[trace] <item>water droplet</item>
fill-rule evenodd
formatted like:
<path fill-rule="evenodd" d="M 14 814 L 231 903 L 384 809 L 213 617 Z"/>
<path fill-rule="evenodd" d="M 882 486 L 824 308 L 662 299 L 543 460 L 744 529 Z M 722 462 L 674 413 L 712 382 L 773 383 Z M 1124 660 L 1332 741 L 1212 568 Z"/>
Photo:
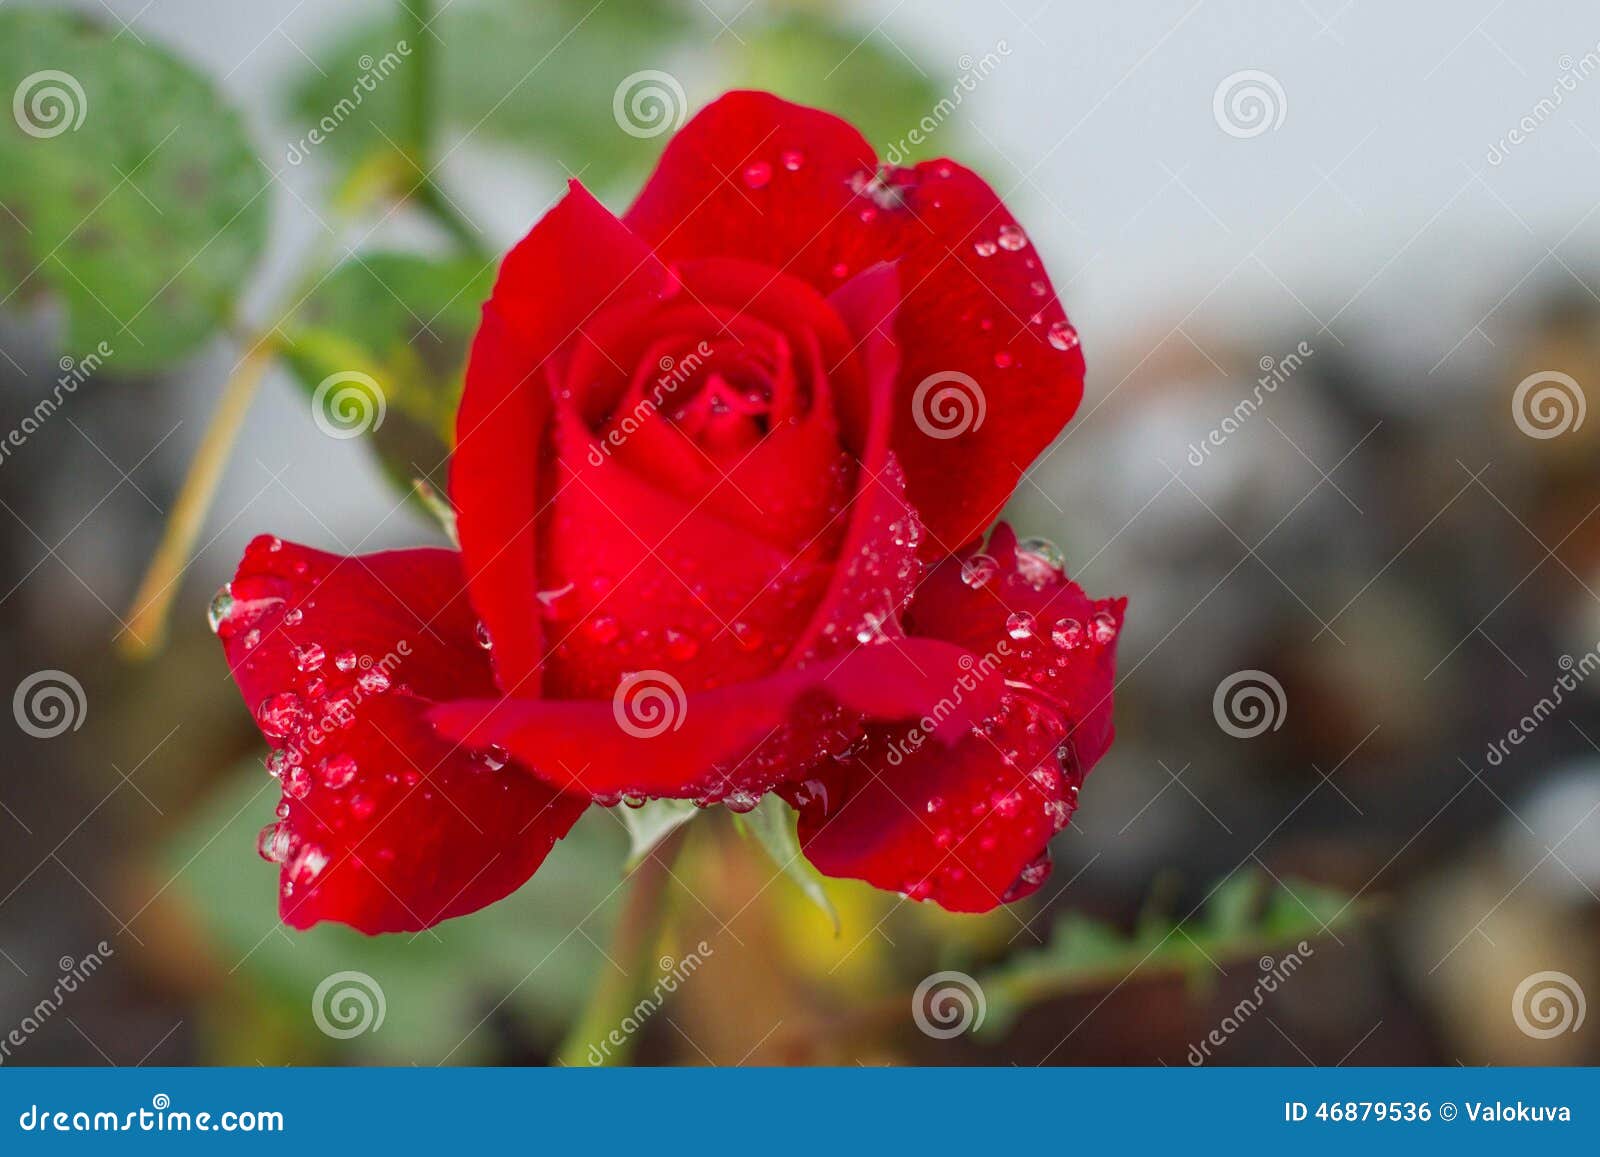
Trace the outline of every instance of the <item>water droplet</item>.
<path fill-rule="evenodd" d="M 1024 231 L 1019 227 L 1013 224 L 1001 225 L 998 231 L 998 245 L 1007 251 L 1016 252 L 1028 246 L 1028 239 Z"/>
<path fill-rule="evenodd" d="M 1006 621 L 1006 629 L 1011 638 L 1015 640 L 1023 640 L 1033 635 L 1035 627 L 1035 617 L 1029 612 L 1018 612 L 1010 615 Z"/>
<path fill-rule="evenodd" d="M 347 753 L 339 753 L 326 758 L 321 765 L 321 779 L 324 786 L 333 790 L 338 790 L 348 786 L 356 776 L 359 767 L 355 758 Z"/>
<path fill-rule="evenodd" d="M 258 835 L 257 850 L 262 859 L 270 863 L 281 863 L 288 857 L 290 840 L 286 826 L 273 822 L 263 827 Z"/>
<path fill-rule="evenodd" d="M 313 643 L 296 649 L 294 655 L 297 668 L 301 673 L 309 673 L 314 672 L 321 668 L 325 659 L 324 649 L 319 645 Z"/>
<path fill-rule="evenodd" d="M 1009 351 L 1001 350 L 994 354 L 993 361 L 995 366 L 1002 369 L 1010 367 L 1013 363 L 1013 356 Z"/>
<path fill-rule="evenodd" d="M 964 584 L 973 589 L 982 588 L 995 577 L 999 569 L 997 561 L 986 554 L 979 554 L 961 562 L 961 578 Z"/>
<path fill-rule="evenodd" d="M 1097 613 L 1094 618 L 1092 629 L 1095 642 L 1104 645 L 1109 643 L 1115 639 L 1118 629 L 1117 624 L 1113 616 L 1107 612 L 1102 611 Z"/>
<path fill-rule="evenodd" d="M 665 637 L 668 655 L 675 660 L 686 662 L 693 659 L 698 652 L 699 644 L 693 636 L 683 631 L 673 628 L 668 628 L 665 632 Z"/>
<path fill-rule="evenodd" d="M 492 649 L 493 644 L 488 630 L 485 624 L 480 621 L 475 625 L 475 637 L 478 644 L 482 649 L 487 650 Z"/>
<path fill-rule="evenodd" d="M 362 674 L 357 681 L 357 685 L 363 692 L 376 694 L 387 691 L 391 685 L 391 681 L 387 673 L 379 667 L 373 667 Z"/>
<path fill-rule="evenodd" d="M 303 621 L 303 612 L 300 608 L 296 607 L 285 612 L 283 616 L 283 623 L 288 626 L 297 626 Z"/>
<path fill-rule="evenodd" d="M 603 645 L 613 642 L 620 633 L 620 628 L 615 619 L 609 616 L 602 615 L 591 619 L 585 626 L 585 632 L 589 638 L 595 642 Z"/>
<path fill-rule="evenodd" d="M 745 184 L 752 189 L 759 189 L 765 187 L 770 181 L 772 174 L 771 164 L 763 160 L 758 160 L 747 165 L 743 175 Z"/>
<path fill-rule="evenodd" d="M 783 152 L 781 159 L 785 169 L 791 172 L 798 171 L 804 163 L 804 155 L 799 149 L 790 149 Z"/>
<path fill-rule="evenodd" d="M 497 771 L 503 769 L 509 761 L 509 752 L 502 746 L 495 744 L 491 744 L 480 753 L 482 761 L 490 770 Z"/>
<path fill-rule="evenodd" d="M 286 772 L 283 779 L 284 790 L 285 794 L 294 799 L 304 799 L 312 789 L 312 780 L 310 772 L 302 765 L 295 765 Z"/>
<path fill-rule="evenodd" d="M 265 769 L 270 776 L 277 778 L 282 777 L 287 765 L 287 758 L 284 751 L 280 750 L 271 751 L 265 761 Z"/>
<path fill-rule="evenodd" d="M 300 698 L 292 692 L 280 692 L 263 700 L 257 707 L 256 718 L 263 731 L 271 738 L 286 738 L 299 726 L 303 712 Z"/>
<path fill-rule="evenodd" d="M 998 249 L 996 241 L 986 239 L 977 241 L 974 245 L 974 250 L 979 257 L 989 257 L 996 253 Z"/>
<path fill-rule="evenodd" d="M 210 628 L 214 634 L 219 633 L 223 625 L 229 617 L 235 605 L 235 600 L 232 595 L 230 585 L 224 584 L 213 598 L 208 608 L 208 621 Z"/>
<path fill-rule="evenodd" d="M 740 814 L 747 813 L 753 810 L 759 805 L 760 797 L 756 793 L 743 789 L 736 789 L 727 794 L 722 801 L 725 807 L 729 810 Z"/>
<path fill-rule="evenodd" d="M 1069 351 L 1077 347 L 1080 343 L 1078 331 L 1071 323 L 1063 319 L 1055 322 L 1050 326 L 1047 332 L 1047 339 L 1052 347 L 1061 351 Z"/>
<path fill-rule="evenodd" d="M 349 672 L 357 667 L 358 659 L 355 652 L 347 650 L 336 656 L 335 663 L 336 668 L 343 672 Z"/>
<path fill-rule="evenodd" d="M 1079 645 L 1083 637 L 1083 625 L 1076 619 L 1068 617 L 1057 620 L 1052 631 L 1052 640 L 1056 646 L 1065 649 L 1070 649 Z"/>

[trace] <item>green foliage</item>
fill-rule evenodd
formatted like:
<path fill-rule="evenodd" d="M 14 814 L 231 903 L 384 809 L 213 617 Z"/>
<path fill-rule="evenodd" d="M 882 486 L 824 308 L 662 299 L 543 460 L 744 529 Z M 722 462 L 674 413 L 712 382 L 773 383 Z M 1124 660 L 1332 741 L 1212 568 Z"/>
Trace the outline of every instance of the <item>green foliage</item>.
<path fill-rule="evenodd" d="M 190 353 L 226 320 L 264 245 L 269 173 L 259 165 L 240 118 L 206 78 L 163 51 L 126 37 L 114 41 L 104 28 L 71 13 L 0 9 L 0 91 L 15 95 L 14 115 L 0 117 L 0 262 L 8 280 L 57 295 L 67 306 L 66 350 L 81 354 L 106 341 L 121 371 L 144 371 L 168 365 Z"/>
<path fill-rule="evenodd" d="M 1107 924 L 1072 912 L 1055 922 L 1048 945 L 1013 957 L 979 978 L 989 1002 L 989 1014 L 980 1031 L 986 1036 L 1000 1037 L 1028 1004 L 1068 994 L 1106 990 L 1136 973 L 1177 972 L 1199 985 L 1211 983 L 1219 964 L 1281 951 L 1346 925 L 1360 913 L 1357 905 L 1340 892 L 1301 881 L 1272 885 L 1255 870 L 1239 870 L 1216 887 L 1198 915 L 1175 923 L 1149 912 L 1130 937 Z"/>
<path fill-rule="evenodd" d="M 631 73 L 660 66 L 689 25 L 677 6 L 660 0 L 613 0 L 596 6 L 591 0 L 464 0 L 441 8 L 425 47 L 436 58 L 435 103 L 429 110 L 442 141 L 468 134 L 564 165 L 592 186 L 605 188 L 624 175 L 643 175 L 667 138 L 639 139 L 618 129 L 611 106 L 616 86 Z M 364 56 L 380 58 L 415 32 L 401 19 L 387 18 L 358 27 L 321 54 L 318 65 L 326 75 L 310 72 L 292 94 L 292 113 L 309 129 L 351 94 Z M 351 174 L 407 140 L 406 72 L 413 64 L 403 63 L 397 73 L 381 82 L 318 148 L 318 153 Z"/>
<path fill-rule="evenodd" d="M 843 26 L 822 10 L 798 9 L 746 36 L 735 58 L 733 87 L 762 87 L 797 102 L 826 109 L 851 121 L 882 156 L 924 118 L 948 89 L 923 72 L 885 38 Z"/>
<path fill-rule="evenodd" d="M 797 814 L 777 796 L 769 794 L 763 797 L 758 806 L 749 812 L 736 816 L 740 829 L 759 844 L 783 874 L 805 894 L 829 919 L 837 937 L 841 928 L 840 918 L 820 879 L 803 855 L 797 836 Z"/>
<path fill-rule="evenodd" d="M 493 282 L 495 264 L 472 257 L 434 258 L 402 253 L 375 253 L 351 258 L 312 288 L 280 327 L 285 336 L 284 355 L 297 380 L 315 400 L 317 387 L 335 374 L 361 373 L 377 382 L 385 401 L 382 420 L 367 431 L 376 454 L 396 485 L 408 491 L 417 477 L 427 478 L 444 463 L 453 440 L 454 413 L 460 397 L 466 353 Z"/>
<path fill-rule="evenodd" d="M 621 846 L 610 818 L 592 811 L 555 849 L 527 886 L 481 911 L 417 934 L 368 937 L 342 926 L 320 924 L 305 933 L 284 928 L 277 919 L 277 870 L 251 852 L 262 823 L 270 819 L 278 786 L 252 761 L 237 770 L 191 815 L 165 851 L 166 871 L 176 876 L 171 888 L 202 928 L 218 973 L 243 978 L 239 988 L 264 1008 L 226 1006 L 220 1014 L 220 1043 L 235 1063 L 272 1062 L 274 1058 L 250 1055 L 252 1022 L 261 1017 L 296 1036 L 290 1054 L 302 1057 L 313 1046 L 331 1059 L 412 1062 L 420 1058 L 458 1064 L 484 1060 L 491 1038 L 478 1026 L 504 996 L 503 1010 L 529 1023 L 542 1043 L 552 1043 L 583 1003 L 597 970 L 606 966 L 595 945 L 606 941 L 615 906 Z M 319 1032 L 312 1016 L 312 993 L 329 974 L 350 970 L 365 972 L 382 988 L 386 1008 L 382 1028 L 348 1040 L 331 1040 Z"/>
<path fill-rule="evenodd" d="M 631 871 L 647 857 L 652 850 L 674 831 L 696 817 L 701 811 L 691 800 L 653 799 L 636 808 L 630 807 L 614 809 L 621 819 L 629 834 L 631 844 L 624 870 Z"/>

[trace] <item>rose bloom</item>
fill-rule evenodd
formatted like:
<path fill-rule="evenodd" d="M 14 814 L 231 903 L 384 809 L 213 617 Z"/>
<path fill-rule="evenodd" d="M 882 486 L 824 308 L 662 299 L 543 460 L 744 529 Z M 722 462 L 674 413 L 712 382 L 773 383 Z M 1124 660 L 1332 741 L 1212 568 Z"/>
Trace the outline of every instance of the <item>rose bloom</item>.
<path fill-rule="evenodd" d="M 951 160 L 888 168 L 845 121 L 756 92 L 719 99 L 676 135 L 634 205 L 618 219 L 576 183 L 505 259 L 470 354 L 449 474 L 461 549 L 414 549 L 343 558 L 267 536 L 254 540 L 212 614 L 234 677 L 269 744 L 284 794 L 259 850 L 280 868 L 280 916 L 295 928 L 335 920 L 369 933 L 419 929 L 478 909 L 520 887 L 586 808 L 673 797 L 745 811 L 773 792 L 797 810 L 801 847 L 816 869 L 971 913 L 1030 895 L 1050 872 L 1048 841 L 1069 822 L 1084 775 L 1110 745 L 1114 651 L 1124 600 L 1091 600 L 1064 575 L 1053 547 L 993 523 L 1026 467 L 1068 421 L 1080 402 L 1085 361 L 1030 240 L 986 183 Z"/>

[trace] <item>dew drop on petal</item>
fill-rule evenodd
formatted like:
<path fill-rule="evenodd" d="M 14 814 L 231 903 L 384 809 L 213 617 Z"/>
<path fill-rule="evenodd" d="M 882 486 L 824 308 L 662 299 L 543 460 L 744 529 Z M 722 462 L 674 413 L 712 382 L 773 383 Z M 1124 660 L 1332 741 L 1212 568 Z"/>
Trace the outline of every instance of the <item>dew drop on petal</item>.
<path fill-rule="evenodd" d="M 1021 228 L 1013 224 L 1007 224 L 1000 227 L 998 231 L 998 245 L 1007 251 L 1016 252 L 1026 247 L 1029 239 Z"/>
<path fill-rule="evenodd" d="M 728 810 L 741 814 L 753 811 L 759 804 L 760 798 L 756 793 L 743 789 L 737 789 L 727 794 L 722 801 L 724 805 Z"/>
<path fill-rule="evenodd" d="M 349 785 L 357 775 L 358 765 L 354 757 L 347 753 L 339 753 L 326 758 L 321 765 L 321 779 L 324 786 L 333 790 L 339 790 Z"/>
<path fill-rule="evenodd" d="M 781 159 L 784 168 L 790 172 L 798 171 L 804 163 L 804 153 L 797 149 L 790 149 L 783 152 Z"/>
<path fill-rule="evenodd" d="M 1035 624 L 1035 617 L 1029 612 L 1018 612 L 1010 615 L 1006 621 L 1006 629 L 1011 638 L 1015 640 L 1022 640 L 1028 638 L 1034 634 Z"/>
<path fill-rule="evenodd" d="M 262 859 L 270 863 L 281 863 L 287 858 L 289 851 L 289 834 L 284 825 L 273 823 L 262 827 L 257 840 L 257 850 Z"/>
<path fill-rule="evenodd" d="M 771 164 L 763 160 L 758 160 L 747 165 L 743 174 L 744 182 L 750 189 L 759 189 L 765 187 L 770 181 L 772 174 Z"/>
<path fill-rule="evenodd" d="M 973 589 L 982 588 L 998 574 L 998 564 L 991 556 L 979 554 L 961 562 L 961 578 L 964 584 Z"/>
<path fill-rule="evenodd" d="M 1080 342 L 1078 331 L 1071 323 L 1063 319 L 1055 322 L 1050 326 L 1047 332 L 1047 339 L 1052 347 L 1060 351 L 1069 351 L 1077 347 Z"/>
<path fill-rule="evenodd" d="M 992 240 L 985 239 L 976 241 L 973 248 L 976 254 L 981 257 L 989 257 L 996 253 L 998 249 L 997 243 Z"/>
<path fill-rule="evenodd" d="M 223 625 L 227 620 L 235 605 L 235 600 L 232 594 L 230 585 L 224 584 L 218 591 L 211 601 L 208 608 L 208 621 L 210 628 L 214 634 L 219 633 Z"/>

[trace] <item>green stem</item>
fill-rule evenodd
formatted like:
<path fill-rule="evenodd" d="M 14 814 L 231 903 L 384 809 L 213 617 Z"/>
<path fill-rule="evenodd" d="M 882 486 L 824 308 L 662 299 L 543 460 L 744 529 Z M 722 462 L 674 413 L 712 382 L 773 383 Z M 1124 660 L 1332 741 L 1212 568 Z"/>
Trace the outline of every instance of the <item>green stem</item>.
<path fill-rule="evenodd" d="M 269 334 L 254 338 L 223 388 L 221 399 L 196 453 L 168 520 L 161 540 L 131 606 L 125 628 L 116 642 L 121 654 L 131 658 L 147 658 L 164 644 L 170 609 L 199 534 L 264 371 L 277 354 L 276 341 Z"/>
<path fill-rule="evenodd" d="M 680 852 L 687 831 L 682 827 L 663 840 L 633 872 L 625 905 L 614 931 L 610 955 L 618 969 L 607 966 L 580 1017 L 576 1021 L 555 1057 L 556 1064 L 577 1067 L 626 1065 L 634 1050 L 635 1034 L 624 1035 L 620 1046 L 609 1039 L 633 1008 L 657 971 L 656 950 L 666 922 L 666 899 L 671 880 L 671 864 Z"/>
<path fill-rule="evenodd" d="M 451 202 L 432 176 L 434 168 L 437 74 L 436 37 L 430 26 L 435 18 L 433 0 L 410 0 L 402 5 L 404 26 L 412 43 L 410 83 L 406 92 L 406 146 L 420 177 L 411 194 L 414 201 L 422 207 L 470 253 L 483 253 L 483 241 L 477 229 Z"/>

